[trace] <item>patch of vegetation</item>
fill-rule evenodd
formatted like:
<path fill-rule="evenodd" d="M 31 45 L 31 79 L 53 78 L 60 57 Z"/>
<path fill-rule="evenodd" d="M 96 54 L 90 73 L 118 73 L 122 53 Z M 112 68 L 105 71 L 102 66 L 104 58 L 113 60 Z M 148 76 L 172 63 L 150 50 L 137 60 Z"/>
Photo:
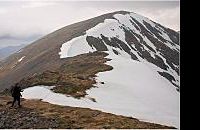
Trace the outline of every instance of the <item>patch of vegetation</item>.
<path fill-rule="evenodd" d="M 40 74 L 36 74 L 20 81 L 20 85 L 24 88 L 25 88 L 38 85 L 57 86 L 53 88 L 54 93 L 55 92 L 70 95 L 76 98 L 85 97 L 83 96 L 87 95 L 86 90 L 96 86 L 92 85 L 96 83 L 95 78 L 97 73 L 111 70 L 114 69 L 110 66 L 105 64 L 106 60 L 107 61 L 111 59 L 104 58 L 109 54 L 102 52 L 94 52 L 92 53 L 82 54 L 74 57 L 68 58 L 65 61 L 61 67 L 57 70 L 51 71 L 49 70 L 44 72 Z"/>

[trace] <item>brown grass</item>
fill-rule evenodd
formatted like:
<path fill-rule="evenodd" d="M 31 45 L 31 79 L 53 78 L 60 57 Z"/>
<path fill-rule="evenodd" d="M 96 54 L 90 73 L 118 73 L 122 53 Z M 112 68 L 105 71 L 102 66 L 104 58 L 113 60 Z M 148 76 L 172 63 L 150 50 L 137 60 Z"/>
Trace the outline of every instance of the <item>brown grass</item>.
<path fill-rule="evenodd" d="M 4 114 L 10 115 L 10 113 L 13 113 L 12 117 L 18 118 L 24 121 L 22 125 L 16 124 L 19 122 L 13 122 L 15 121 L 11 119 L 13 118 L 6 117 L 8 122 L 9 123 L 14 124 L 19 127 L 16 127 L 18 128 L 48 128 L 52 127 L 57 128 L 67 128 L 71 129 L 72 128 L 99 129 L 133 129 L 141 129 L 139 128 L 146 129 L 174 129 L 174 127 L 170 127 L 153 123 L 144 122 L 139 120 L 135 118 L 122 116 L 103 112 L 97 110 L 93 110 L 86 108 L 79 108 L 75 107 L 63 106 L 54 105 L 44 102 L 37 100 L 23 100 L 22 103 L 23 107 L 22 108 L 14 109 L 9 109 L 7 105 L 6 107 L 6 102 L 10 101 L 11 99 L 10 97 L 6 96 L 0 96 L 0 112 L 4 111 L 3 115 Z M 32 115 L 28 114 L 24 114 L 24 110 L 25 111 L 27 111 L 25 113 L 32 113 L 37 116 L 36 117 L 39 123 L 33 122 L 35 121 L 30 122 L 29 117 L 30 119 Z M 44 120 L 46 124 L 43 124 L 39 122 Z M 30 123 L 29 127 L 27 125 L 27 123 Z M 12 126 L 12 128 L 16 128 L 15 126 Z M 23 116 L 19 115 L 21 114 L 25 115 Z M 0 128 L 4 128 L 2 127 L 0 126 Z"/>
<path fill-rule="evenodd" d="M 105 64 L 105 62 L 110 60 L 104 57 L 108 55 L 107 54 L 103 52 L 93 52 L 95 53 L 90 53 L 84 54 L 70 58 L 68 58 L 64 64 L 58 69 L 53 71 L 46 71 L 40 74 L 37 74 L 24 79 L 20 81 L 21 87 L 25 88 L 37 85 L 41 85 L 56 86 L 53 90 L 54 92 L 61 93 L 73 96 L 73 97 L 78 98 L 85 96 L 87 94 L 86 90 L 96 86 L 92 85 L 96 83 L 95 78 L 97 73 L 100 72 L 112 70 L 111 66 Z"/>

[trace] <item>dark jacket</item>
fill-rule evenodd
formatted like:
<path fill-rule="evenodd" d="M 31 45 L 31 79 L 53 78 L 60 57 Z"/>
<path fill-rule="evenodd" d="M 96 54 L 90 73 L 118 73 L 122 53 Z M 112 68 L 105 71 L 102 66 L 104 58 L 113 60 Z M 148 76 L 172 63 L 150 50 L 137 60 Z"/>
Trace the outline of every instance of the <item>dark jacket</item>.
<path fill-rule="evenodd" d="M 12 87 L 11 91 L 12 97 L 18 97 L 23 96 L 21 94 L 22 90 L 21 90 L 20 86 L 16 85 L 13 87 Z"/>

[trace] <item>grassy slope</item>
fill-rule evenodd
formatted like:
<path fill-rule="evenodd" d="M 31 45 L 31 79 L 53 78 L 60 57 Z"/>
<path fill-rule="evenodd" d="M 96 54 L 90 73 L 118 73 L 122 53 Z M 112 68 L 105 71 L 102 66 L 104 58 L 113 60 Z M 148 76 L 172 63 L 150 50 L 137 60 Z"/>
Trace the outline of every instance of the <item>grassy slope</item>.
<path fill-rule="evenodd" d="M 139 121 L 139 120 L 131 117 L 127 117 L 106 113 L 99 111 L 85 108 L 67 107 L 69 106 L 61 107 L 63 106 L 54 105 L 36 100 L 23 100 L 23 108 L 17 109 L 9 109 L 6 103 L 12 99 L 8 96 L 4 96 L 0 98 L 0 128 L 174 128 L 157 124 Z M 93 53 L 84 54 L 70 58 L 58 69 L 55 71 L 46 71 L 42 73 L 33 75 L 24 79 L 20 81 L 21 87 L 25 88 L 37 85 L 54 85 L 56 86 L 53 91 L 70 95 L 76 98 L 82 97 L 86 95 L 86 90 L 96 86 L 92 85 L 96 83 L 95 79 L 95 75 L 99 72 L 107 71 L 112 70 L 111 66 L 104 64 L 110 59 L 104 58 L 108 55 L 103 52 L 95 52 Z"/>
<path fill-rule="evenodd" d="M 95 78 L 94 80 L 95 76 L 98 72 L 108 71 L 112 69 L 112 67 L 108 65 L 104 64 L 108 59 L 104 57 L 108 55 L 107 54 L 103 52 L 93 52 L 95 53 L 90 53 L 84 54 L 70 58 L 58 69 L 54 71 L 46 71 L 40 74 L 37 74 L 24 79 L 20 81 L 21 87 L 25 88 L 37 85 L 40 85 L 57 86 L 53 89 L 55 93 L 56 92 L 66 94 L 78 98 L 82 97 L 86 95 L 86 90 L 96 86 L 92 85 L 96 83 Z"/>
<path fill-rule="evenodd" d="M 114 128 L 148 128 L 148 129 L 152 128 L 167 129 L 172 128 L 174 127 L 169 127 L 157 124 L 140 121 L 137 119 L 130 117 L 126 117 L 103 112 L 86 108 L 79 108 L 75 107 L 63 106 L 54 105 L 44 102 L 37 100 L 23 100 L 22 103 L 23 107 L 21 108 L 10 108 L 7 104 L 10 100 L 11 102 L 11 97 L 7 96 L 0 96 L 0 128 L 87 128 L 94 128 L 98 129 L 109 128 L 107 129 Z"/>

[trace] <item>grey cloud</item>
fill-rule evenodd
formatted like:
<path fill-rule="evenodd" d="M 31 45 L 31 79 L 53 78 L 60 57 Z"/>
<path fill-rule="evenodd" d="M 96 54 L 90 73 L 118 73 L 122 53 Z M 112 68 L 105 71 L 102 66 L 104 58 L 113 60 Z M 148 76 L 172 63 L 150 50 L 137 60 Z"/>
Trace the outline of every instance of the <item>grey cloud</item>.
<path fill-rule="evenodd" d="M 49 2 L 25 2 L 21 1 L 15 2 L 4 2 L 0 1 L 0 46 L 20 44 L 29 43 L 41 36 L 43 36 L 60 28 L 67 25 L 84 20 L 106 13 L 115 11 L 120 10 L 124 10 L 138 13 L 144 16 L 146 16 L 167 27 L 177 30 L 179 30 L 180 26 L 180 11 L 179 1 L 166 1 L 162 2 L 158 1 L 125 1 L 111 1 L 107 2 L 93 1 L 83 1 L 85 2 L 79 1 L 71 2 L 61 1 L 55 2 L 57 1 Z"/>

